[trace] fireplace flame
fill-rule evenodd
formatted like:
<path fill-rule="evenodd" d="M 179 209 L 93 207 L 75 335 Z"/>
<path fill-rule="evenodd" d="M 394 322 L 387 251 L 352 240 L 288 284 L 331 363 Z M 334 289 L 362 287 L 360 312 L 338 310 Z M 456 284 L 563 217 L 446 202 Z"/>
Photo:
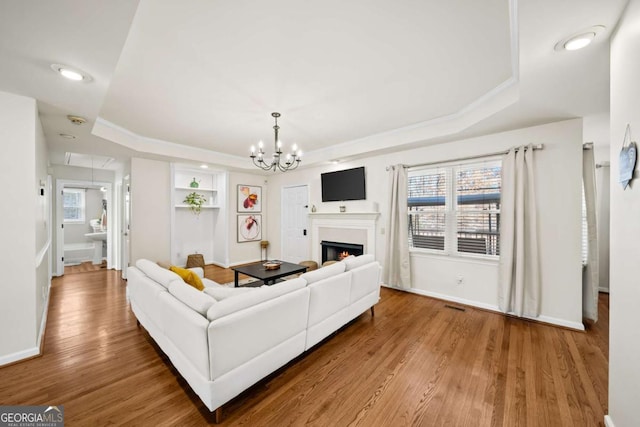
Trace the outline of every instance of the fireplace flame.
<path fill-rule="evenodd" d="M 344 251 L 339 254 L 339 260 L 342 260 L 346 258 L 350 255 L 348 251 Z"/>

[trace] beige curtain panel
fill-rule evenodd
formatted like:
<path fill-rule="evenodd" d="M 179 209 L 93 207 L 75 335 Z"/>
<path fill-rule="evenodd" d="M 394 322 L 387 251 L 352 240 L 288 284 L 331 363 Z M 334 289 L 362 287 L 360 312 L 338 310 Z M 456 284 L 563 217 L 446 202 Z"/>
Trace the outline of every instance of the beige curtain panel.
<path fill-rule="evenodd" d="M 502 168 L 501 227 L 498 299 L 500 310 L 520 316 L 538 317 L 540 312 L 540 296 L 541 292 L 536 205 L 534 151 L 533 146 L 529 145 L 511 149 L 504 157 Z"/>
<path fill-rule="evenodd" d="M 389 208 L 387 226 L 385 266 L 384 277 L 384 282 L 388 285 L 407 289 L 411 287 L 410 263 L 408 236 L 408 192 L 407 169 L 402 165 L 396 165 L 389 168 Z"/>

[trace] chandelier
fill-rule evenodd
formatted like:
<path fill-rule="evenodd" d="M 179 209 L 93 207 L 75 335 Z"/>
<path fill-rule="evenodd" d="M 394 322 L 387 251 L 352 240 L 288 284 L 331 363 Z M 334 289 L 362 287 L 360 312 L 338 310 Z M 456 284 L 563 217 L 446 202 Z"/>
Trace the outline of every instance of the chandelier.
<path fill-rule="evenodd" d="M 264 145 L 262 141 L 259 141 L 257 154 L 254 146 L 251 146 L 251 153 L 250 157 L 253 161 L 254 165 L 265 171 L 270 170 L 276 171 L 279 170 L 283 172 L 296 169 L 301 161 L 302 151 L 298 149 L 297 145 L 293 144 L 291 152 L 289 153 L 283 158 L 282 144 L 278 137 L 279 125 L 278 127 L 277 120 L 282 115 L 276 111 L 271 114 L 273 118 L 274 116 L 275 124 L 273 128 L 275 133 L 274 144 L 274 152 L 270 161 L 264 160 L 265 154 L 263 147 Z"/>

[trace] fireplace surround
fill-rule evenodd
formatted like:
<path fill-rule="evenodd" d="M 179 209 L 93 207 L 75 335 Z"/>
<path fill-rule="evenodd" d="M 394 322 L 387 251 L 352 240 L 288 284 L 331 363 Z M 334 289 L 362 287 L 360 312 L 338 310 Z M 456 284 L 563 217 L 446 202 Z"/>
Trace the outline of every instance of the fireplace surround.
<path fill-rule="evenodd" d="M 318 212 L 314 213 L 309 213 L 310 226 L 311 230 L 312 259 L 320 264 L 322 263 L 322 251 L 321 240 L 329 241 L 348 240 L 352 243 L 363 244 L 363 254 L 371 254 L 375 256 L 376 252 L 376 223 L 380 214 L 377 212 L 349 212 L 341 213 Z M 353 234 L 353 230 L 358 230 L 363 239 L 354 239 L 348 237 Z M 326 229 L 333 229 L 332 233 L 326 235 Z M 341 233 L 340 238 L 335 237 L 336 232 Z"/>

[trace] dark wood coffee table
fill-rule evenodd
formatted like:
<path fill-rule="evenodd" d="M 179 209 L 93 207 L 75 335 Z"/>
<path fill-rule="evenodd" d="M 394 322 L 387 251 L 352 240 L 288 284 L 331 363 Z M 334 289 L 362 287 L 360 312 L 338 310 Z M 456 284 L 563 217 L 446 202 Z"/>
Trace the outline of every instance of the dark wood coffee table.
<path fill-rule="evenodd" d="M 307 267 L 302 265 L 280 261 L 281 263 L 280 268 L 273 270 L 267 270 L 263 265 L 265 261 L 262 261 L 237 267 L 231 267 L 234 271 L 234 287 L 238 287 L 239 278 L 239 274 L 243 274 L 260 280 L 267 285 L 273 285 L 279 279 L 283 277 L 298 273 L 302 273 L 306 271 Z"/>

